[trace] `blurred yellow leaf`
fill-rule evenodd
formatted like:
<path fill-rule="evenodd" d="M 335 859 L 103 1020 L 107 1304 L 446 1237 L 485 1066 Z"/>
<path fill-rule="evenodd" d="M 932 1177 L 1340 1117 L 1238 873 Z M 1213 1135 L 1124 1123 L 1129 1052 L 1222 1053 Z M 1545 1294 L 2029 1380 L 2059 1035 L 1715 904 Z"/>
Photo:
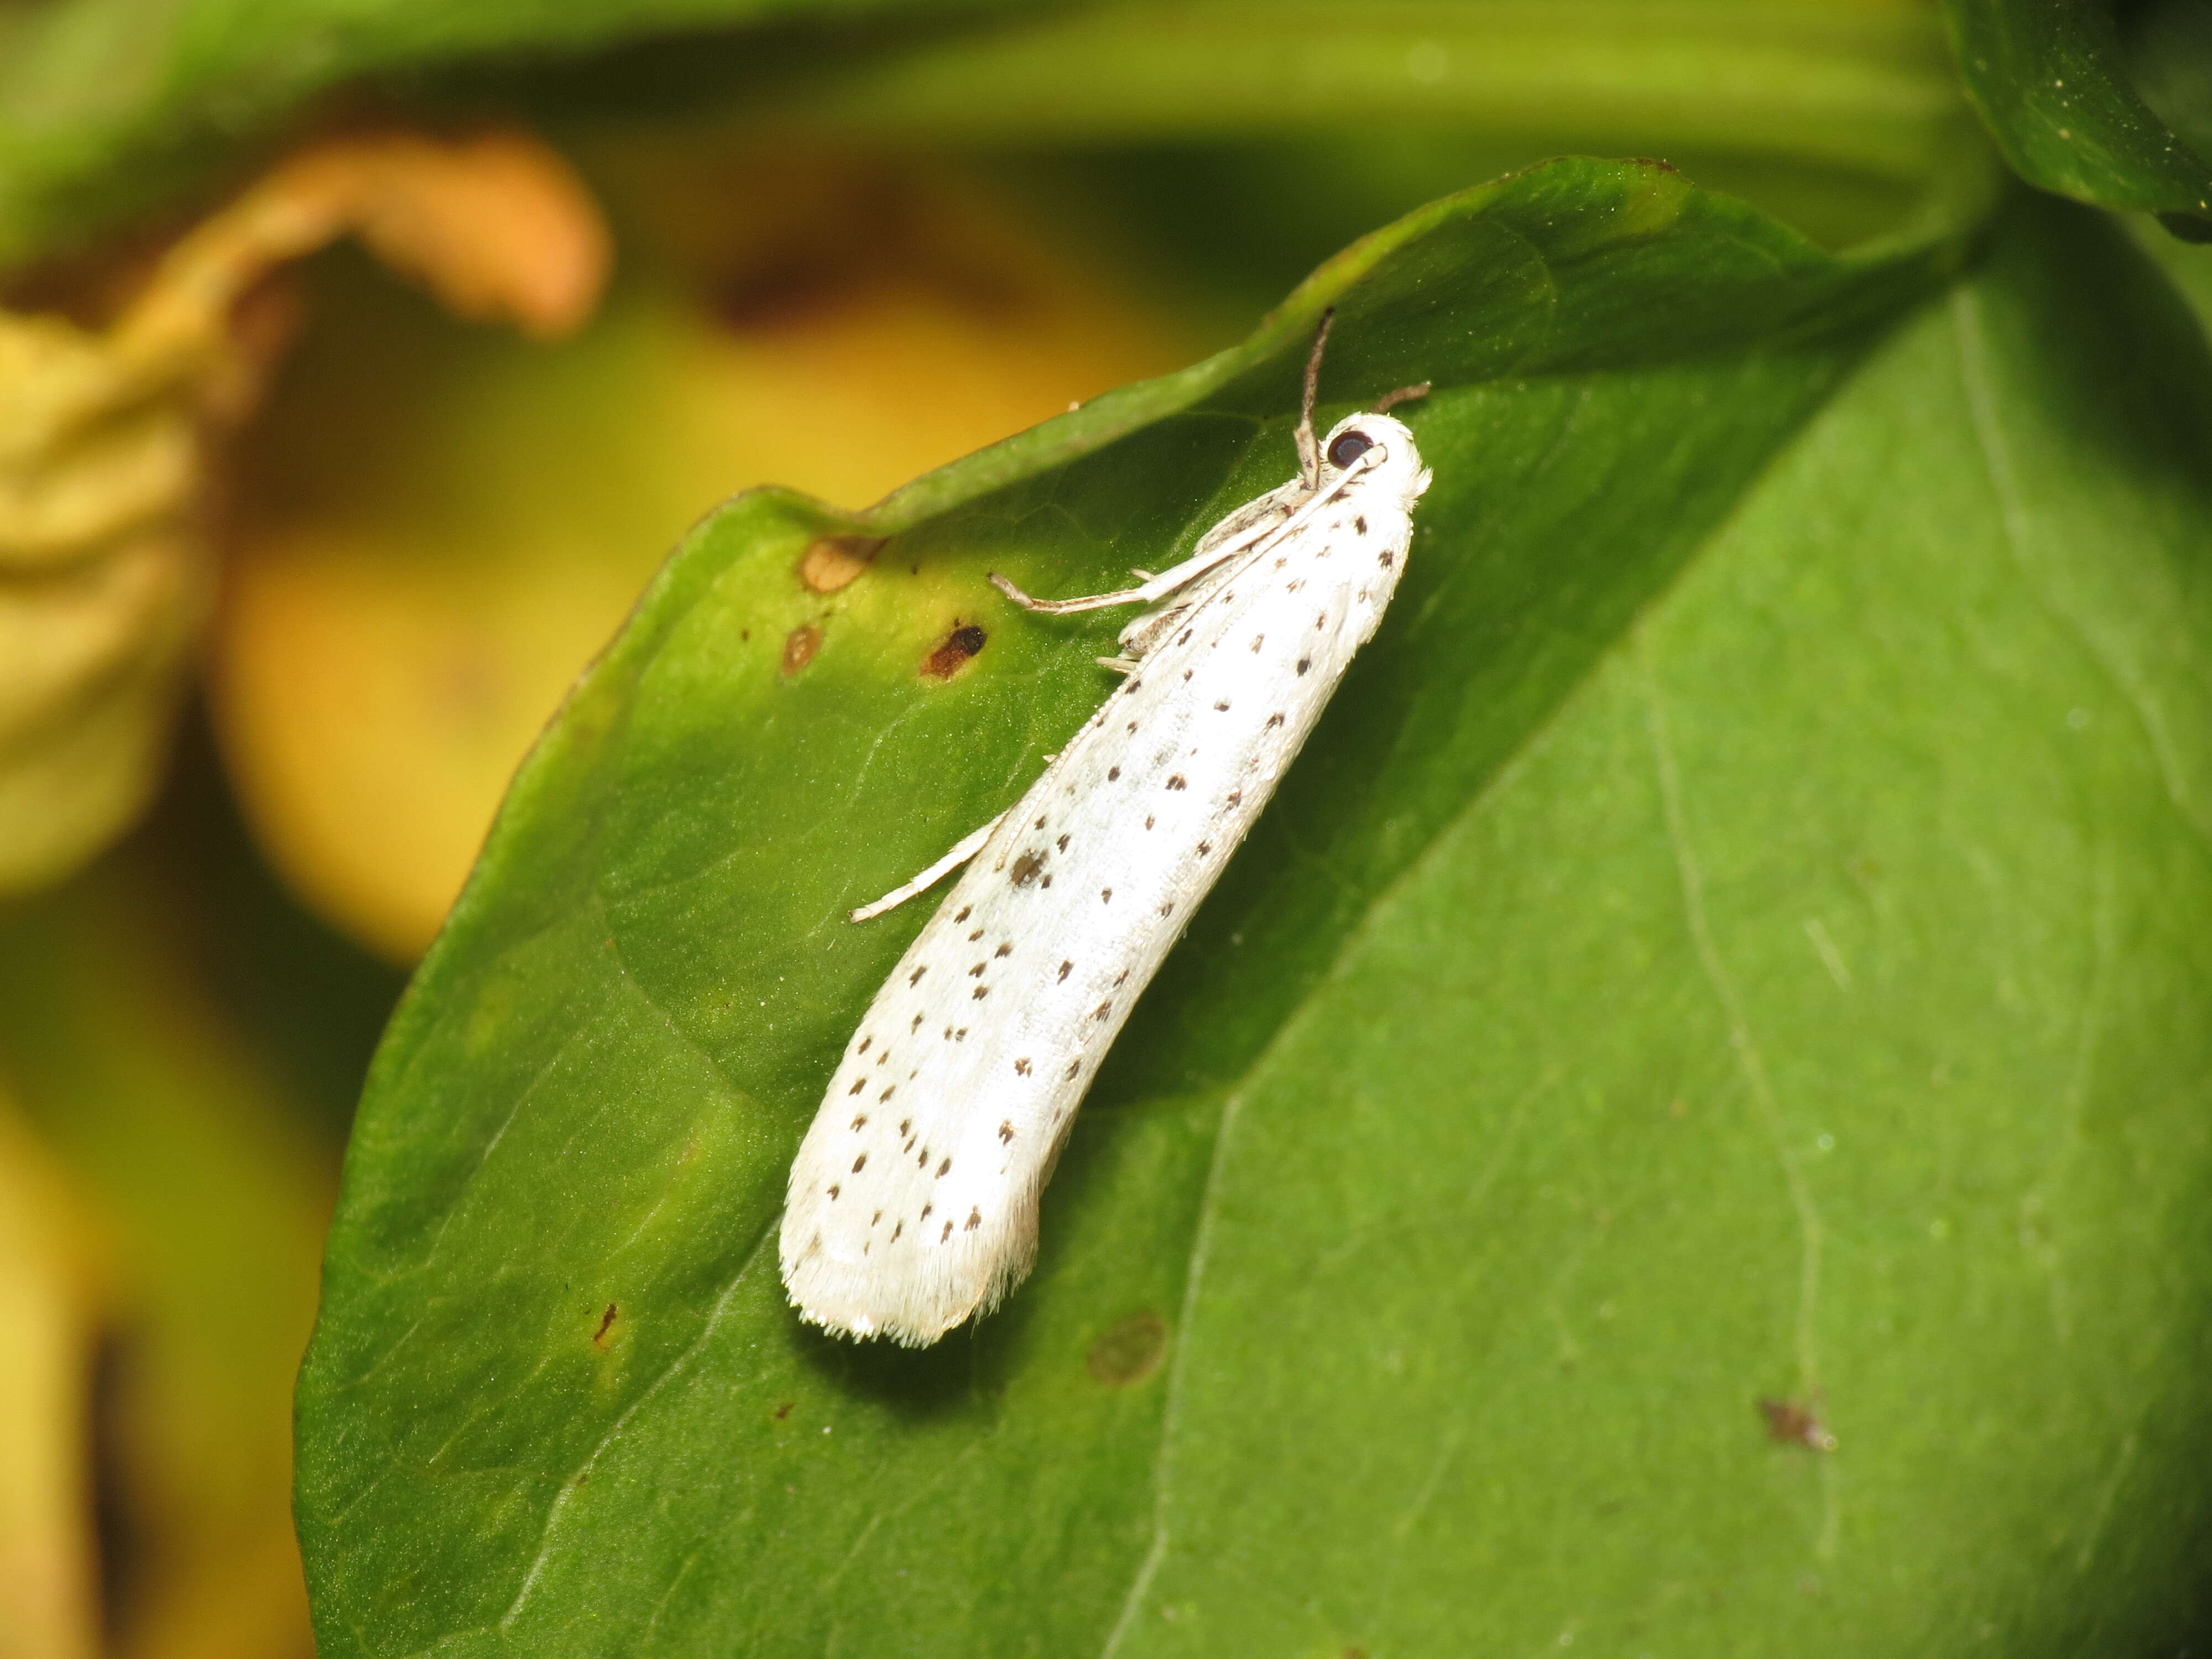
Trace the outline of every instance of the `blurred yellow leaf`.
<path fill-rule="evenodd" d="M 98 1223 L 112 1262 L 100 1446 L 116 1556 L 108 1565 L 112 1652 L 122 1659 L 307 1659 L 306 1598 L 289 1519 L 289 1389 L 313 1316 L 321 1239 L 333 1188 L 334 1161 L 262 1057 L 204 989 L 198 927 L 216 927 L 131 850 L 15 914 L 0 930 L 0 1060 L 27 1115 Z M 94 1439 L 83 1419 L 89 1391 L 79 1364 L 64 1407 L 46 1407 L 24 1434 L 59 1462 L 72 1495 L 90 1491 Z M 0 1135 L 0 1183 L 15 1165 Z M 6 1375 L 20 1368 L 12 1330 Z"/>
<path fill-rule="evenodd" d="M 158 777 L 170 726 L 215 585 L 206 486 L 212 434 L 254 402 L 272 338 L 267 315 L 241 303 L 271 268 L 351 229 L 467 315 L 508 315 L 534 334 L 560 333 L 587 313 L 605 276 L 607 236 L 587 194 L 560 160 L 532 139 L 497 132 L 444 144 L 404 132 L 330 142 L 296 155 L 170 248 L 141 294 L 108 329 L 93 330 L 55 316 L 0 313 L 0 892 L 38 887 L 77 866 L 137 816 Z"/>
<path fill-rule="evenodd" d="M 770 480 L 852 506 L 1109 387 L 1180 365 L 1196 349 L 1187 329 L 1054 255 L 975 187 L 949 177 L 811 153 L 717 160 L 672 150 L 599 162 L 601 190 L 624 234 L 623 275 L 588 330 L 550 351 L 455 328 L 355 263 L 316 270 L 315 327 L 245 447 L 234 564 L 216 643 L 216 718 L 237 787 L 265 848 L 307 899 L 354 936 L 400 962 L 426 945 L 462 882 L 514 764 L 684 526 L 727 494 Z M 793 578 L 826 592 L 823 567 Z"/>
<path fill-rule="evenodd" d="M 92 1357 L 100 1310 L 89 1228 L 64 1177 L 0 1086 L 0 1331 L 6 1332 L 5 1364 L 0 1364 L 0 1659 L 88 1659 L 97 1650 L 100 1609 L 86 1452 Z"/>

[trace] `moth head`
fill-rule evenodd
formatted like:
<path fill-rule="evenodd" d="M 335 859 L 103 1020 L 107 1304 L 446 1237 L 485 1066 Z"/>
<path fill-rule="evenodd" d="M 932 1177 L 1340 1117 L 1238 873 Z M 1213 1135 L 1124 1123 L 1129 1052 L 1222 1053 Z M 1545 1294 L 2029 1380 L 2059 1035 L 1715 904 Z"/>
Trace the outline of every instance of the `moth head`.
<path fill-rule="evenodd" d="M 1393 489 L 1402 495 L 1409 504 L 1426 486 L 1429 479 L 1410 430 L 1394 416 L 1366 410 L 1346 417 L 1330 430 L 1321 445 L 1324 476 L 1340 475 L 1357 466 L 1364 478 L 1373 478 L 1377 487 Z"/>

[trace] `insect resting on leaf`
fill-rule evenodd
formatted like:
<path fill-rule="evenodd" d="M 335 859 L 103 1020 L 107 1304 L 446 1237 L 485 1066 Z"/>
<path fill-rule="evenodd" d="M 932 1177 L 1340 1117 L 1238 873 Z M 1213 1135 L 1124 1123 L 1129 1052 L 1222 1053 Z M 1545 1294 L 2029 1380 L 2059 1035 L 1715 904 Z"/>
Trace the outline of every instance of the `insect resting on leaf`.
<path fill-rule="evenodd" d="M 1025 611 L 1057 615 L 1129 604 L 1147 607 L 1119 634 L 1120 655 L 1098 660 L 1126 678 L 1017 803 L 894 893 L 850 914 L 862 922 L 918 894 L 963 862 L 969 867 L 887 979 L 854 1034 L 793 1164 L 779 1246 L 784 1285 L 805 1319 L 840 1334 L 923 1345 L 1003 1299 L 1035 1260 L 1039 1199 L 1085 1093 L 1134 1004 L 1273 792 L 1396 590 L 1410 544 L 1412 508 L 1431 482 L 1408 428 L 1385 411 L 1428 386 L 1403 387 L 1316 439 L 1312 419 L 1329 317 L 1323 315 L 1306 367 L 1295 477 L 1221 520 L 1184 561 L 1127 590 L 1056 601 L 1034 599 L 994 573 L 993 584 Z"/>

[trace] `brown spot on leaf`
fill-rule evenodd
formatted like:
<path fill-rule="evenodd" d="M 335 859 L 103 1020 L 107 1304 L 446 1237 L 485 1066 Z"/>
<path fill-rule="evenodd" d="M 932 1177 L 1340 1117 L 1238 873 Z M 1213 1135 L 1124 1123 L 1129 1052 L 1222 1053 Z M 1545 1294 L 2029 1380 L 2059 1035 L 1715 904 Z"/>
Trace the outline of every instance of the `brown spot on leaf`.
<path fill-rule="evenodd" d="M 942 681 L 951 678 L 968 661 L 980 653 L 988 640 L 985 629 L 975 623 L 963 623 L 957 621 L 945 640 L 935 647 L 923 660 L 920 672 L 926 677 Z"/>
<path fill-rule="evenodd" d="M 813 624 L 804 624 L 790 631 L 784 642 L 781 660 L 781 672 L 786 678 L 794 677 L 811 661 L 818 651 L 823 639 L 822 629 Z"/>
<path fill-rule="evenodd" d="M 1120 1319 L 1093 1341 L 1086 1356 L 1085 1367 L 1095 1380 L 1109 1388 L 1126 1388 L 1141 1382 L 1157 1371 L 1166 1351 L 1169 1333 L 1166 1320 L 1157 1311 L 1144 1310 Z"/>
<path fill-rule="evenodd" d="M 787 1419 L 795 1405 L 795 1401 L 786 1401 L 779 1404 L 773 1408 L 771 1414 L 774 1419 L 780 1421 Z"/>
<path fill-rule="evenodd" d="M 1770 1437 L 1778 1443 L 1802 1445 L 1816 1451 L 1834 1450 L 1838 1440 L 1820 1423 L 1811 1403 L 1763 1397 L 1756 1404 L 1765 1419 Z"/>
<path fill-rule="evenodd" d="M 592 1340 L 595 1346 L 605 1349 L 610 1330 L 617 1322 L 618 1316 L 617 1304 L 610 1303 L 605 1309 Z"/>
<path fill-rule="evenodd" d="M 882 539 L 845 534 L 822 536 L 809 545 L 799 563 L 799 574 L 805 586 L 813 592 L 824 594 L 838 591 L 856 579 L 884 544 Z"/>

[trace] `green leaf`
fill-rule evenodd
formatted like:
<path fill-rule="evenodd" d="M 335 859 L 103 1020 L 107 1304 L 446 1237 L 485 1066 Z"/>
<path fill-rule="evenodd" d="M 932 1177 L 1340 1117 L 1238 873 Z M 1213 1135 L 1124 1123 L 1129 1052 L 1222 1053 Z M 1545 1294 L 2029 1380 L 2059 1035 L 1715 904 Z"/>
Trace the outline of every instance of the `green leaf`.
<path fill-rule="evenodd" d="M 2111 207 L 2147 210 L 2173 216 L 2176 233 L 2200 241 L 2212 237 L 2212 167 L 2142 100 L 2124 64 L 2112 0 L 1945 0 L 1946 14 L 1968 94 L 2011 165 L 2031 184 L 2081 201 Z"/>
<path fill-rule="evenodd" d="M 1933 18 L 1914 7 L 1842 5 L 1832 0 L 1705 0 L 1655 9 L 1644 0 L 1409 0 L 1377 11 L 1313 1 L 1199 0 L 1164 12 L 1155 0 L 1052 6 L 971 0 L 323 0 L 274 8 L 234 0 L 49 0 L 21 14 L 0 14 L 0 269 L 21 263 L 199 185 L 241 146 L 264 140 L 315 97 L 352 81 L 380 82 L 421 105 L 522 101 L 556 125 L 611 107 L 664 121 L 672 108 L 718 111 L 749 131 L 1037 145 L 1351 133 L 1352 143 L 1413 132 L 1494 140 L 1523 158 L 1577 150 L 1711 156 L 1878 185 L 1920 184 L 1955 154 L 1966 117 Z"/>
<path fill-rule="evenodd" d="M 1584 1642 L 1627 1652 L 2138 1651 L 2180 1628 L 2203 1556 L 2212 1263 L 2201 1236 L 2212 1062 L 2212 368 L 2191 318 L 2115 230 L 2048 203 L 2014 212 L 1982 270 L 1942 286 L 1943 249 L 1844 261 L 1660 168 L 1572 161 L 1464 194 L 1347 251 L 1236 352 L 1097 403 L 917 483 L 868 524 L 769 491 L 732 501 L 686 540 L 520 775 L 476 875 L 387 1034 L 360 1113 L 301 1394 L 298 1507 L 324 1655 L 1492 1653 Z M 1045 1201 L 1041 1265 L 1003 1311 L 922 1352 L 842 1344 L 802 1328 L 781 1296 L 773 1240 L 788 1159 L 849 1029 L 931 903 L 858 928 L 841 920 L 1011 800 L 1103 694 L 1092 659 L 1117 623 L 1028 619 L 998 601 L 984 572 L 1069 593 L 1165 562 L 1224 510 L 1287 476 L 1300 348 L 1326 301 L 1340 307 L 1323 389 L 1332 411 L 1419 374 L 1437 390 L 1412 416 L 1435 471 L 1399 602 L 1112 1055 Z M 793 573 L 823 528 L 891 534 L 866 574 L 823 596 Z M 1760 1399 L 1809 1409 L 1833 1450 L 1771 1439 Z M 961 622 L 989 640 L 949 681 L 921 665 Z"/>
<path fill-rule="evenodd" d="M 1157 3 L 1091 4 L 981 15 L 939 30 L 860 38 L 830 51 L 817 39 L 730 52 L 732 100 L 750 122 L 863 133 L 1099 143 L 1340 130 L 1345 143 L 1404 126 L 1540 137 L 1562 147 L 1607 151 L 1654 142 L 1700 150 L 1751 152 L 1913 179 L 1927 172 L 1960 109 L 1935 19 L 1913 9 L 1841 7 L 1823 0 L 1709 0 L 1656 9 L 1644 0 L 1568 0 L 1537 8 L 1513 0 L 1414 0 L 1382 9 L 1348 9 L 1321 0 L 1211 0 L 1176 9 L 1169 24 Z"/>
<path fill-rule="evenodd" d="M 246 0 L 40 0 L 0 10 L 0 270 L 198 185 L 240 143 L 258 140 L 316 96 L 359 77 L 409 76 L 526 51 L 551 55 L 583 53 L 654 35 L 827 15 L 837 18 L 926 8 L 921 0 L 293 0 L 276 7 Z M 928 10 L 1011 0 L 925 0 Z"/>

